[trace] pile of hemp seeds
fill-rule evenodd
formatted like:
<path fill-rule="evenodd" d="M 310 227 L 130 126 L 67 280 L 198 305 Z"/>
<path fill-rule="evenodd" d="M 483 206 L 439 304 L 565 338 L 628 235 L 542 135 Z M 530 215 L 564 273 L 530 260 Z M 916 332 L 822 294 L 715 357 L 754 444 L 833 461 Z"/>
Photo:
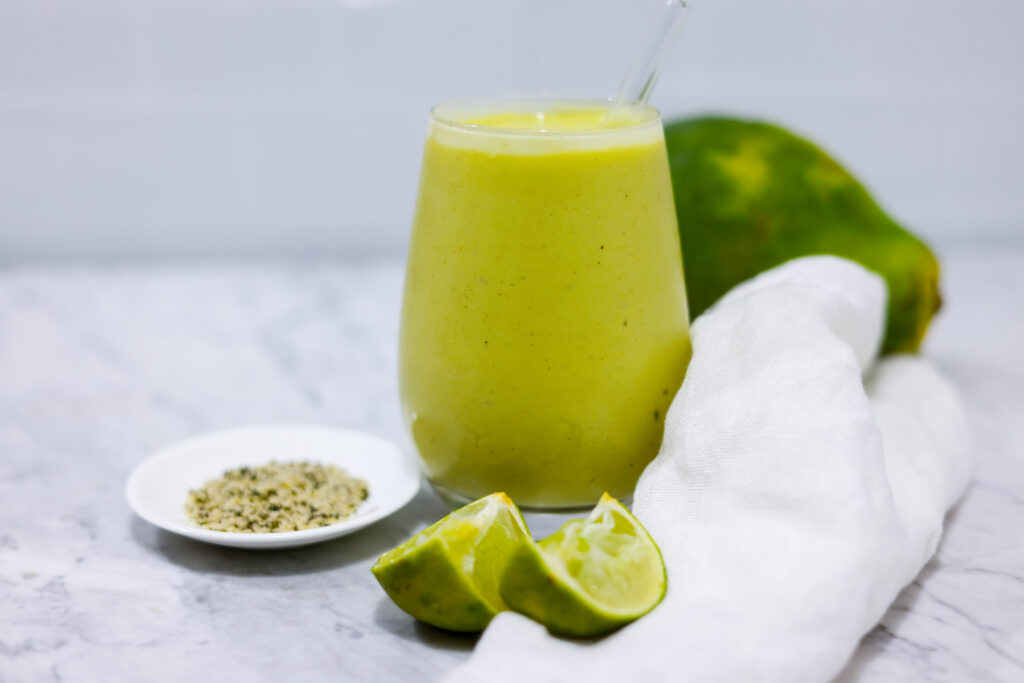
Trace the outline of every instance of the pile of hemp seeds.
<path fill-rule="evenodd" d="M 267 533 L 306 530 L 330 525 L 349 517 L 368 496 L 368 487 L 365 481 L 351 476 L 336 466 L 303 461 L 282 463 L 274 462 L 258 467 L 242 467 L 225 472 L 220 478 L 209 481 L 200 488 L 189 492 L 185 508 L 189 518 L 203 528 L 224 532 Z"/>

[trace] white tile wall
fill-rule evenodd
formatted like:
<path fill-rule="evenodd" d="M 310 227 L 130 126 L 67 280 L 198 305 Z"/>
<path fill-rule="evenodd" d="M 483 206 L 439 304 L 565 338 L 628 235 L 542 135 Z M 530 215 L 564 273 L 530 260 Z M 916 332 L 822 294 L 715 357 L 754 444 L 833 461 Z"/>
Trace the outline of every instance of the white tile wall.
<path fill-rule="evenodd" d="M 407 235 L 427 110 L 436 101 L 463 95 L 538 92 L 601 96 L 613 88 L 651 19 L 657 0 L 96 0 L 0 0 L 0 259 L 331 253 L 402 248 Z M 1012 0 L 979 0 L 969 5 L 946 0 L 695 0 L 694 17 L 653 99 L 668 114 L 723 110 L 775 119 L 810 134 L 855 169 L 893 212 L 926 236 L 939 240 L 1014 238 L 1024 232 L 1024 134 L 1024 42 L 1018 38 L 1024 6 Z"/>

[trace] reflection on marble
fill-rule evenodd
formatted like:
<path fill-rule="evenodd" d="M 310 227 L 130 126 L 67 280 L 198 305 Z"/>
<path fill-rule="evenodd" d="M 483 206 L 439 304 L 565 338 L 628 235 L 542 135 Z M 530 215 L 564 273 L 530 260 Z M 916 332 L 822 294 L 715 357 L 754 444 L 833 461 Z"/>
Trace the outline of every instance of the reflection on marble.
<path fill-rule="evenodd" d="M 388 602 L 367 570 L 377 555 L 446 512 L 431 492 L 423 491 L 401 512 L 357 534 L 308 548 L 262 553 L 206 546 L 162 532 L 131 516 L 122 498 L 123 482 L 134 464 L 158 447 L 199 432 L 255 422 L 303 422 L 356 427 L 406 443 L 397 406 L 395 364 L 401 267 L 397 259 L 347 264 L 12 268 L 0 271 L 0 498 L 0 681 L 94 680 L 435 680 L 466 656 L 475 640 L 419 625 Z M 947 307 L 926 349 L 962 389 L 974 430 L 975 480 L 960 508 L 950 515 L 948 532 L 937 556 L 867 637 L 839 681 L 1024 681 L 1024 364 L 1024 323 L 1017 312 L 1024 289 L 1024 251 L 951 253 L 947 258 Z M 556 515 L 530 519 L 536 533 L 544 533 L 561 521 Z"/>

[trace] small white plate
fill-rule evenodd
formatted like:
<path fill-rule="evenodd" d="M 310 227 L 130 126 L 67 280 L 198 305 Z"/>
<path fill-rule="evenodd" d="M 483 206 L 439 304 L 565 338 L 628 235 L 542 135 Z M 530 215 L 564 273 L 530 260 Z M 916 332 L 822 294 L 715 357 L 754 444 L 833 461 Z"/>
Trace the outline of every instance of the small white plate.
<path fill-rule="evenodd" d="M 420 485 L 420 474 L 415 464 L 393 443 L 372 435 L 344 429 L 307 426 L 253 426 L 219 432 L 188 439 L 161 450 L 138 465 L 129 478 L 125 490 L 128 503 L 137 515 L 158 527 L 197 540 L 220 545 L 256 549 L 280 548 L 312 544 L 352 533 L 400 509 L 416 494 Z M 334 465 L 367 482 L 369 490 L 367 498 L 350 517 L 332 525 L 308 530 L 271 533 L 243 533 L 206 530 L 189 520 L 184 509 L 188 492 L 234 468 L 265 465 L 273 460 L 280 462 L 305 460 Z"/>

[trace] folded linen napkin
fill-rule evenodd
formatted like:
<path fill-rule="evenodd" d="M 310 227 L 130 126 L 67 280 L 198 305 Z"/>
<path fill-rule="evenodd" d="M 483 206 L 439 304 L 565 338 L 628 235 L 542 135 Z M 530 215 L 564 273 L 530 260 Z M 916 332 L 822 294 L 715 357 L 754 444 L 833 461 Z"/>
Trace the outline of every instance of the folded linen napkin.
<path fill-rule="evenodd" d="M 863 635 L 877 622 L 900 590 L 918 573 L 937 547 L 945 512 L 960 497 L 969 477 L 965 420 L 953 391 L 924 359 L 904 355 L 874 362 L 883 328 L 886 295 L 884 281 L 854 263 L 833 257 L 809 257 L 787 263 L 737 287 L 693 324 L 694 355 L 684 384 L 668 412 L 662 451 L 643 473 L 635 493 L 633 510 L 661 547 L 668 572 L 668 591 L 663 603 L 648 616 L 601 640 L 583 643 L 550 636 L 543 627 L 516 613 L 502 613 L 490 624 L 470 659 L 447 679 L 461 681 L 827 681 L 840 671 Z"/>

